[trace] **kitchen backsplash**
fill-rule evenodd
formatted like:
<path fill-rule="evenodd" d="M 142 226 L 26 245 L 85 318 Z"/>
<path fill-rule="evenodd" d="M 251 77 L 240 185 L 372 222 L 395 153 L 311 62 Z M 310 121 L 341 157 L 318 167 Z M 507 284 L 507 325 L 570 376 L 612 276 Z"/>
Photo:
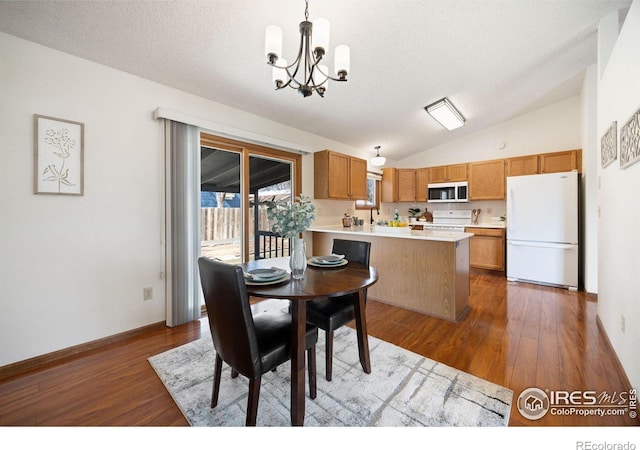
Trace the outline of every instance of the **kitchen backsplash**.
<path fill-rule="evenodd" d="M 391 203 L 382 203 L 379 216 L 374 209 L 373 214 L 374 221 L 383 220 L 392 220 L 396 208 L 401 216 L 409 216 L 408 209 L 416 207 L 421 209 L 421 215 L 426 209 L 431 212 L 435 210 L 462 210 L 481 209 L 478 223 L 491 223 L 491 217 L 499 217 L 506 214 L 506 201 L 472 201 L 465 203 L 433 203 L 421 202 L 411 203 L 407 202 Z M 364 219 L 364 223 L 368 225 L 371 215 L 370 210 L 355 210 L 355 202 L 347 201 L 325 200 L 314 200 L 316 207 L 316 219 L 312 224 L 319 225 L 338 225 L 342 223 L 342 218 L 345 213 Z"/>

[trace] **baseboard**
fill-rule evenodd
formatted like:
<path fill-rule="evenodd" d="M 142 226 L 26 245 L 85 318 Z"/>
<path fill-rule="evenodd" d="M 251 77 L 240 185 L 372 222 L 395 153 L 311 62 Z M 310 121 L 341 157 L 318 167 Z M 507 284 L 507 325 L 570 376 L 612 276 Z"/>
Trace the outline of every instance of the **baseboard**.
<path fill-rule="evenodd" d="M 628 391 L 634 388 L 631 383 L 622 365 L 603 325 L 600 319 L 599 315 L 596 315 L 596 320 L 597 326 L 599 330 L 602 334 L 608 347 L 610 352 L 613 356 L 614 363 L 616 366 L 617 371 L 621 374 L 623 381 L 625 390 Z M 636 417 L 636 422 L 640 423 L 640 417 Z"/>
<path fill-rule="evenodd" d="M 8 378 L 25 374 L 29 372 L 57 365 L 66 362 L 87 352 L 95 350 L 105 346 L 111 344 L 126 340 L 134 337 L 165 328 L 167 324 L 163 321 L 103 338 L 56 351 L 0 367 L 0 382 Z"/>

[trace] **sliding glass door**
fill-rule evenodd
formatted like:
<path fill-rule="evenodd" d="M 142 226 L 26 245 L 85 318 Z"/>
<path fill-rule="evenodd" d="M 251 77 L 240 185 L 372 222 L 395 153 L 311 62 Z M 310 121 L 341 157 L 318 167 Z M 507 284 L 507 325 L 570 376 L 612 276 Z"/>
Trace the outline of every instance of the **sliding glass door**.
<path fill-rule="evenodd" d="M 266 202 L 275 199 L 290 200 L 300 192 L 301 155 L 240 142 L 201 133 L 201 255 L 233 264 L 255 259 L 289 255 L 289 242 L 271 232 L 266 215 Z"/>
<path fill-rule="evenodd" d="M 249 211 L 250 215 L 249 228 L 249 259 L 261 259 L 289 255 L 289 241 L 272 232 L 267 217 L 267 209 L 266 202 L 276 200 L 292 201 L 292 163 L 272 158 L 250 155 L 249 184 Z"/>
<path fill-rule="evenodd" d="M 216 258 L 229 263 L 239 263 L 242 259 L 242 239 L 241 178 L 241 153 L 216 148 L 201 146 L 201 190 L 200 194 L 201 210 L 201 255 L 211 258 Z"/>

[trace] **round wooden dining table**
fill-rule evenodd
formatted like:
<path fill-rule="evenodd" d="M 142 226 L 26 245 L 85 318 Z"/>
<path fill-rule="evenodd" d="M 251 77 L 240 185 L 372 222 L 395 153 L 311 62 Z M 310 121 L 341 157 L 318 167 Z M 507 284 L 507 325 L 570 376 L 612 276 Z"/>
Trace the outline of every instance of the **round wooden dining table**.
<path fill-rule="evenodd" d="M 365 373 L 371 373 L 365 309 L 365 290 L 378 281 L 377 271 L 373 267 L 351 262 L 339 267 L 320 267 L 308 266 L 304 276 L 300 281 L 292 279 L 274 284 L 247 284 L 247 292 L 252 297 L 286 299 L 291 301 L 292 328 L 291 363 L 291 417 L 292 425 L 303 425 L 305 412 L 305 357 L 306 301 L 315 299 L 353 294 L 355 317 L 358 332 L 357 337 L 360 362 Z M 289 271 L 289 256 L 251 261 L 241 265 L 246 272 L 256 269 L 276 267 Z"/>

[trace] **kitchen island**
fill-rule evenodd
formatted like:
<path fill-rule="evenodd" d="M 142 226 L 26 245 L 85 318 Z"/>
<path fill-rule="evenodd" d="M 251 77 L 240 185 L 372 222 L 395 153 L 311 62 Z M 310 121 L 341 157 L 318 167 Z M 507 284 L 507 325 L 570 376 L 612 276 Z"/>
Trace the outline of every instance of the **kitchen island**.
<path fill-rule="evenodd" d="M 371 242 L 371 265 L 375 267 L 379 275 L 378 283 L 368 290 L 368 297 L 414 311 L 452 321 L 459 321 L 468 312 L 470 287 L 469 276 L 469 239 L 473 233 L 428 230 L 422 231 L 414 231 L 408 228 L 370 227 L 369 226 L 346 228 L 339 226 L 314 226 L 309 229 L 313 236 L 313 255 L 325 255 L 331 252 L 333 239 L 344 239 Z"/>

